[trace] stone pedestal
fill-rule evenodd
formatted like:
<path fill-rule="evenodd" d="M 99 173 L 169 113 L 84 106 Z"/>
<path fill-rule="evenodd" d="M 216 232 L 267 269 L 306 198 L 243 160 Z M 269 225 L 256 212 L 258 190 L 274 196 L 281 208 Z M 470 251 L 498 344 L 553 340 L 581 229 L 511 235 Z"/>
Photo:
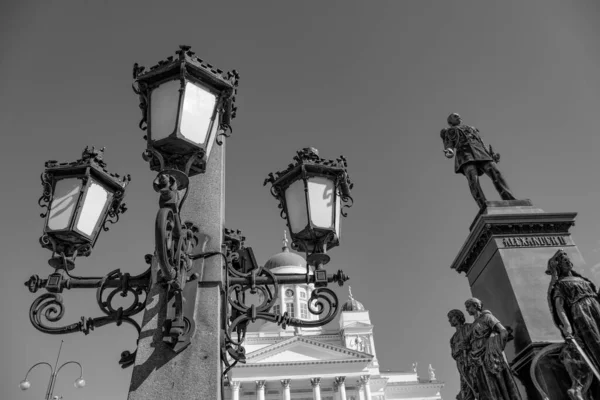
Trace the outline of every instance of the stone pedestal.
<path fill-rule="evenodd" d="M 571 237 L 570 228 L 574 225 L 576 213 L 547 213 L 536 207 L 528 200 L 488 201 L 487 208 L 478 214 L 470 228 L 470 233 L 451 267 L 458 272 L 466 274 L 473 296 L 481 300 L 484 308 L 489 310 L 506 326 L 512 328 L 514 339 L 507 344 L 505 352 L 508 361 L 522 383 L 522 394 L 524 399 L 542 399 L 533 385 L 530 373 L 531 361 L 540 350 L 553 343 L 563 343 L 562 337 L 551 316 L 547 296 L 550 277 L 545 274 L 548 261 L 560 247 L 565 250 L 573 262 L 576 270 L 595 282 L 600 282 L 598 274 L 585 266 L 583 258 Z M 548 386 L 550 399 L 568 399 L 566 391 L 570 386 L 570 379 L 557 358 L 555 363 L 546 357 L 545 365 L 541 366 L 538 380 Z"/>

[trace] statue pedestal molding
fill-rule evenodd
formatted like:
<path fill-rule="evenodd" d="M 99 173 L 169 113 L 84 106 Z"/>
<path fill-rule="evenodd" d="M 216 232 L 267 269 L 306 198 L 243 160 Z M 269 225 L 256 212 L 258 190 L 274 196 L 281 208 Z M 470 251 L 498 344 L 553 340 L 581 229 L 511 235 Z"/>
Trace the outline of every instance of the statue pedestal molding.
<path fill-rule="evenodd" d="M 483 308 L 492 311 L 505 327 L 512 328 L 514 339 L 506 344 L 505 353 L 508 361 L 522 384 L 521 390 L 523 399 L 543 399 L 536 389 L 530 375 L 530 367 L 536 355 L 550 345 L 554 344 L 555 353 L 551 351 L 539 360 L 536 375 L 538 381 L 551 399 L 569 399 L 566 392 L 571 386 L 570 378 L 559 359 L 560 346 L 564 341 L 559 330 L 554 324 L 548 305 L 548 289 L 551 277 L 545 274 L 549 260 L 559 248 L 563 248 L 580 271 L 594 282 L 600 282 L 600 271 L 592 271 L 584 262 L 582 255 L 572 239 L 569 231 L 575 222 L 576 213 L 547 213 L 531 204 L 530 200 L 486 201 L 486 207 L 479 212 L 470 228 L 470 233 L 451 266 L 455 271 L 465 273 L 470 285 L 472 295 L 483 302 Z M 595 383 L 590 389 L 593 398 L 600 398 Z"/>

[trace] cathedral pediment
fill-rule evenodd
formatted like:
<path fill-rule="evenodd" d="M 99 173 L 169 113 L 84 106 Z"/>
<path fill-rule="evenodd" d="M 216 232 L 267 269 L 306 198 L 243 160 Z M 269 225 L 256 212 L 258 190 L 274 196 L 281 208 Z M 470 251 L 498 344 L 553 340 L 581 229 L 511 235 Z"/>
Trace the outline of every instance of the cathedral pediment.
<path fill-rule="evenodd" d="M 261 376 L 266 378 L 277 379 L 307 377 L 316 376 L 325 378 L 337 376 L 358 375 L 365 372 L 373 359 L 372 355 L 333 344 L 301 336 L 296 336 L 246 354 L 246 364 L 238 363 L 231 373 L 231 379 L 238 379 L 245 380 L 255 376 Z"/>
<path fill-rule="evenodd" d="M 368 362 L 374 357 L 372 355 L 362 352 L 335 345 L 330 343 L 326 343 L 300 336 L 296 336 L 248 354 L 247 355 L 247 364 L 293 363 L 312 362 L 343 361 L 350 361 L 354 360 Z"/>
<path fill-rule="evenodd" d="M 344 329 L 354 328 L 363 329 L 368 329 L 373 328 L 373 325 L 370 324 L 357 321 L 356 322 L 352 322 L 345 325 L 344 324 Z"/>

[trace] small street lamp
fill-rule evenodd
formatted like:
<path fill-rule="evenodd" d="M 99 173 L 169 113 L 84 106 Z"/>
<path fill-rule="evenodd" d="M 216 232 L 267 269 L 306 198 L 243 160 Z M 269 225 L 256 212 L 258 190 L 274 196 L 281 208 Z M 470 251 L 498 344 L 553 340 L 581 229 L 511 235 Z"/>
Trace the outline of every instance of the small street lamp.
<path fill-rule="evenodd" d="M 75 388 L 83 388 L 86 383 L 83 377 L 83 370 L 81 364 L 75 361 L 68 361 L 64 363 L 57 369 L 58 362 L 60 357 L 63 341 L 61 341 L 56 362 L 53 368 L 48 362 L 40 362 L 35 364 L 28 370 L 24 379 L 19 385 L 20 389 L 24 391 L 29 389 L 31 387 L 31 383 L 27 379 L 30 372 L 38 365 L 47 365 L 50 369 L 50 378 L 45 396 L 45 400 L 56 399 L 62 399 L 62 396 L 54 396 L 53 393 L 55 388 L 55 384 L 58 374 L 63 367 L 69 364 L 77 364 L 80 369 L 80 376 L 75 380 L 74 385 Z"/>

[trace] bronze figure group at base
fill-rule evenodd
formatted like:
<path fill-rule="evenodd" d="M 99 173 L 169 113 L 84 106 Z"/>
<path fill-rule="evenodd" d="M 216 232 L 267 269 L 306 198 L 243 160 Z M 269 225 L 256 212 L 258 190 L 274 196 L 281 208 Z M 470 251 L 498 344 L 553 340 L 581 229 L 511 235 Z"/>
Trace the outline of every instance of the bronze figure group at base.
<path fill-rule="evenodd" d="M 467 323 L 463 312 L 457 309 L 451 310 L 448 314 L 449 323 L 457 329 L 450 342 L 452 356 L 456 361 L 460 377 L 460 390 L 456 400 L 520 400 L 521 398 L 512 373 L 504 355 L 504 349 L 509 338 L 509 332 L 491 312 L 483 309 L 482 303 L 479 299 L 471 298 L 465 302 L 466 311 L 475 319 L 472 323 Z"/>
<path fill-rule="evenodd" d="M 545 400 L 551 398 L 537 380 L 537 371 L 545 356 L 553 352 L 557 353 L 567 372 L 572 385 L 566 393 L 571 400 L 582 400 L 589 399 L 586 394 L 594 377 L 600 382 L 600 302 L 598 291 L 594 283 L 573 270 L 573 264 L 564 249 L 560 249 L 549 259 L 546 273 L 552 277 L 548 289 L 548 304 L 554 322 L 561 332 L 565 340 L 564 344 L 551 345 L 537 355 L 532 362 L 531 375 L 534 384 Z M 460 377 L 460 390 L 456 400 L 516 400 L 521 398 L 512 373 L 503 352 L 510 333 L 491 312 L 483 309 L 481 300 L 473 298 L 465 302 L 466 311 L 475 318 L 472 323 L 467 323 L 463 312 L 455 309 L 448 313 L 449 322 L 456 330 L 450 341 L 451 353 L 456 362 Z"/>

